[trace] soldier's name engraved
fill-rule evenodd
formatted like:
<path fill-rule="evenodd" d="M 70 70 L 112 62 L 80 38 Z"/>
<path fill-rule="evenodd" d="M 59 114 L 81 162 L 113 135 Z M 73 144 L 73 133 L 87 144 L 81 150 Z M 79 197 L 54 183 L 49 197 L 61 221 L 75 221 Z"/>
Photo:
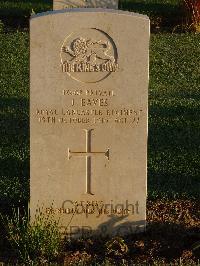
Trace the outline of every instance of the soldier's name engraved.
<path fill-rule="evenodd" d="M 85 98 L 81 98 L 80 103 L 81 106 L 93 106 L 104 107 L 109 105 L 108 100 L 109 99 L 102 99 L 104 98 L 98 99 L 99 98 L 95 99 Z"/>

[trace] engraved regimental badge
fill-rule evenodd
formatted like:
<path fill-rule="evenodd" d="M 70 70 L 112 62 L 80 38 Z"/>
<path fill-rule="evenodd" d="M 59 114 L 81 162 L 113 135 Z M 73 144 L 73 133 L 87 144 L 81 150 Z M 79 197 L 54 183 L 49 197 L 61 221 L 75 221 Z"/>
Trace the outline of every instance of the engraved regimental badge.
<path fill-rule="evenodd" d="M 61 60 L 62 72 L 66 73 L 72 78 L 78 81 L 86 83 L 93 83 L 98 82 L 106 78 L 113 72 L 117 71 L 118 67 L 117 58 L 118 60 L 117 50 L 116 46 L 112 38 L 106 33 L 101 30 L 97 29 L 83 29 L 79 32 L 73 33 L 66 37 L 61 48 Z"/>

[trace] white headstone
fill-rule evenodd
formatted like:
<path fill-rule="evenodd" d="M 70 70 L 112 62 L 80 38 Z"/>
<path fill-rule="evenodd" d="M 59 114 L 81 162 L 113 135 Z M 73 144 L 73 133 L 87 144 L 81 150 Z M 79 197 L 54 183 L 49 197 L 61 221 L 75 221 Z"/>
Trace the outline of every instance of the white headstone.
<path fill-rule="evenodd" d="M 68 8 L 74 8 L 78 7 L 85 8 L 105 8 L 114 9 L 118 9 L 118 0 L 68 0 L 53 0 L 53 9 L 56 10 Z"/>
<path fill-rule="evenodd" d="M 46 213 L 52 213 L 57 217 L 61 217 L 61 224 L 69 235 L 78 236 L 82 235 L 86 230 L 102 235 L 122 235 L 135 232 L 144 229 L 146 216 L 147 166 L 147 131 L 148 79 L 149 19 L 145 16 L 127 12 L 97 9 L 65 10 L 36 15 L 30 21 L 30 115 L 31 189 L 31 213 L 33 218 L 36 209 L 40 206 L 44 206 Z"/>

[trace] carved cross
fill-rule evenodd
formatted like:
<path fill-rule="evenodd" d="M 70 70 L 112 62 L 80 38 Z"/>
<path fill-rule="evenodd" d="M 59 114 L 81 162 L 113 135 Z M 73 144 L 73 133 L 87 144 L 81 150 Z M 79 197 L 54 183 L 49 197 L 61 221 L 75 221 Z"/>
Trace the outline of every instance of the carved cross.
<path fill-rule="evenodd" d="M 82 129 L 85 131 L 86 137 L 86 151 L 71 151 L 68 147 L 68 160 L 70 160 L 72 156 L 86 156 L 86 189 L 85 193 L 87 194 L 94 195 L 91 191 L 91 160 L 92 156 L 100 155 L 104 155 L 109 161 L 109 150 L 108 148 L 106 152 L 96 151 L 91 151 L 91 134 L 94 129 Z"/>

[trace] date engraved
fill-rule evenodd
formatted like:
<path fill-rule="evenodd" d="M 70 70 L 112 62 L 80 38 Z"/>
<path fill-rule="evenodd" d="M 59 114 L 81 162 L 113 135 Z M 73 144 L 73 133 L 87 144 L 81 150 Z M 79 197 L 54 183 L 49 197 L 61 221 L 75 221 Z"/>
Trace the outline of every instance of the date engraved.
<path fill-rule="evenodd" d="M 97 124 L 101 125 L 110 124 L 114 124 L 126 126 L 136 126 L 138 125 L 143 113 L 143 109 L 130 109 L 126 108 L 120 109 L 111 109 L 107 108 L 99 109 L 80 109 L 82 108 L 74 109 L 66 109 L 63 108 L 59 109 L 37 109 L 35 113 L 37 119 L 39 123 L 54 124 L 69 125 L 82 124 L 93 125 Z M 87 105 L 83 105 L 84 108 Z M 106 102 L 103 103 L 106 105 Z"/>

